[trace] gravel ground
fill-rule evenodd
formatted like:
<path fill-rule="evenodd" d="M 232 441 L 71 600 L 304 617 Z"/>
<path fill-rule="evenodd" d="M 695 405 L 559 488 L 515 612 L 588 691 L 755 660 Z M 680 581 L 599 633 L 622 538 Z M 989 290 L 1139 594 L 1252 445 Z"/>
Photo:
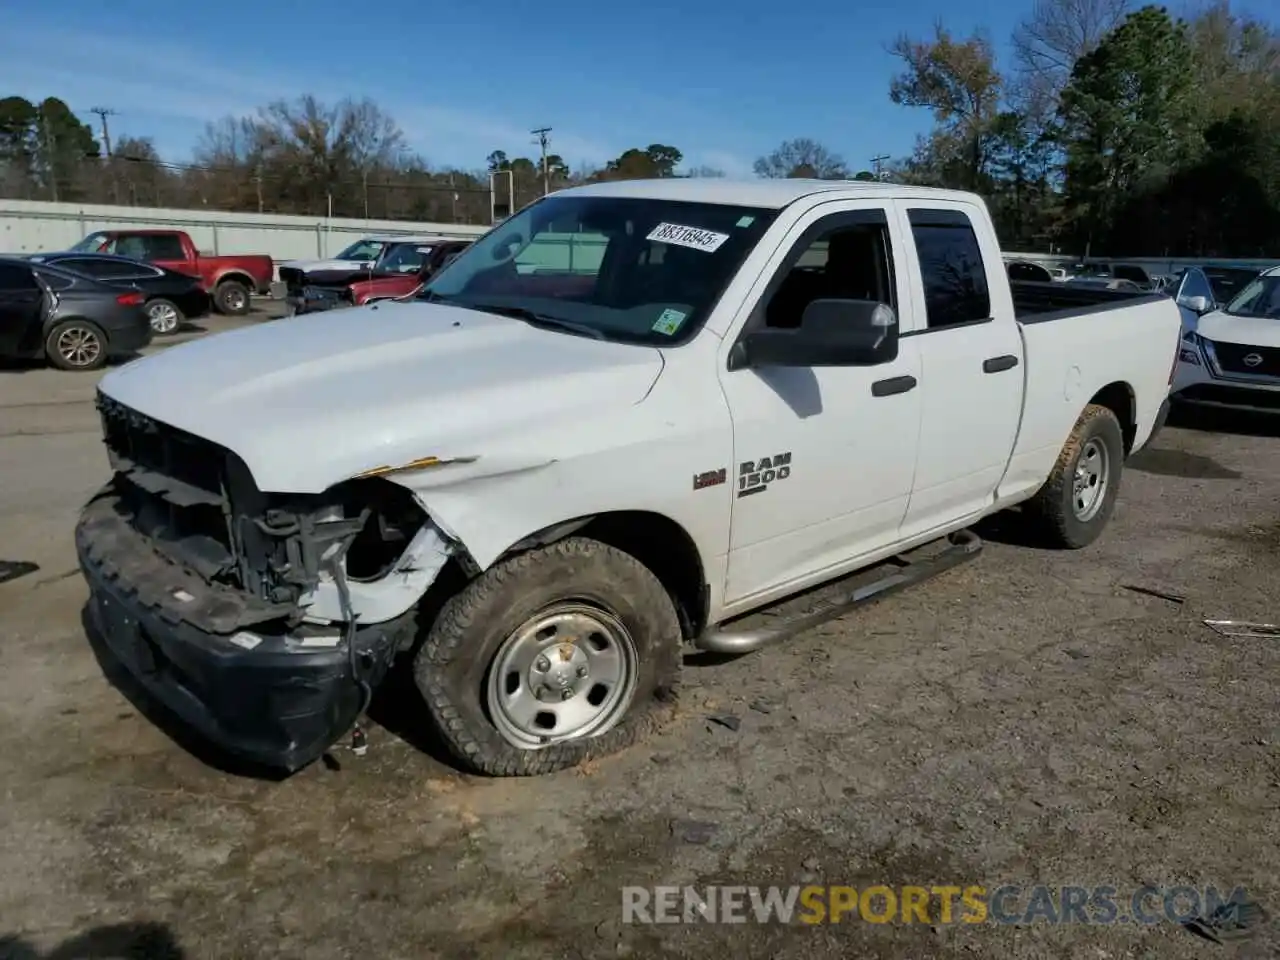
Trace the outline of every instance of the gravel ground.
<path fill-rule="evenodd" d="M 1276 640 L 1222 637 L 1201 624 L 1204 617 L 1280 622 L 1280 430 L 1254 423 L 1200 422 L 1172 428 L 1129 466 L 1113 527 L 1092 549 L 1066 554 L 1019 545 L 1016 516 L 985 524 L 986 549 L 976 562 L 772 649 L 727 663 L 690 662 L 679 717 L 662 733 L 630 751 L 586 768 L 528 781 L 464 777 L 444 763 L 407 690 L 386 689 L 376 703 L 367 756 L 343 750 L 282 782 L 228 770 L 140 696 L 85 636 L 71 534 L 77 506 L 107 475 L 90 400 L 95 378 L 26 367 L 0 373 L 0 559 L 36 561 L 40 570 L 0 586 L 0 781 L 0 957 L 377 958 L 486 957 L 888 958 L 1269 957 L 1280 955 L 1280 934 L 1268 919 L 1228 946 L 1197 938 L 1176 924 L 944 924 L 867 924 L 623 924 L 622 887 L 691 884 L 1004 885 L 1062 884 L 1118 887 L 1123 915 L 1128 892 L 1144 885 L 1242 888 L 1273 915 L 1280 909 L 1280 645 Z M 1130 591 L 1130 584 L 1184 596 L 1182 603 Z"/>

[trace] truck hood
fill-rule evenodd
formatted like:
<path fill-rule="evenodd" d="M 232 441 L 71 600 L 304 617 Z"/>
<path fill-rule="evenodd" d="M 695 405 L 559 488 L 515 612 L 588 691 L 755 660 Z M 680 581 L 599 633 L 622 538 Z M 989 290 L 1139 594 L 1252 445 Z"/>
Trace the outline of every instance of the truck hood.
<path fill-rule="evenodd" d="M 330 259 L 326 260 L 297 260 L 282 262 L 279 267 L 295 269 L 307 274 L 324 271 L 349 271 L 358 270 L 362 261 Z"/>
<path fill-rule="evenodd" d="M 559 419 L 571 430 L 573 421 L 635 404 L 644 399 L 663 367 L 662 353 L 655 348 L 607 342 L 533 327 L 522 321 L 452 306 L 412 303 L 389 303 L 278 320 L 210 336 L 133 361 L 105 376 L 99 387 L 104 394 L 155 419 L 231 449 L 245 461 L 260 488 L 270 492 L 315 493 L 366 470 L 431 457 L 493 458 L 517 467 L 533 436 Z"/>
<path fill-rule="evenodd" d="M 1209 340 L 1251 346 L 1276 348 L 1280 346 L 1280 319 L 1236 316 L 1220 312 L 1212 312 L 1201 317 L 1196 325 L 1196 333 Z"/>

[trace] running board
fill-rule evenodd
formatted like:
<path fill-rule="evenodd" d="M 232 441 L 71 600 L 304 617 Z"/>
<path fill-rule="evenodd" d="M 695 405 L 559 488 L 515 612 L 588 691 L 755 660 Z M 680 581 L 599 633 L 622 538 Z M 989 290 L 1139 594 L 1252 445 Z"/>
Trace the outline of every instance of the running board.
<path fill-rule="evenodd" d="M 772 643 L 790 638 L 858 607 L 906 587 L 920 583 L 976 557 L 983 547 L 982 540 L 971 531 L 962 530 L 866 569 L 790 598 L 770 608 L 746 615 L 735 622 L 745 626 L 737 628 L 734 622 L 704 633 L 694 640 L 694 646 L 701 650 L 720 654 L 737 655 L 752 652 Z M 746 620 L 769 616 L 769 625 L 752 628 L 744 625 Z"/>

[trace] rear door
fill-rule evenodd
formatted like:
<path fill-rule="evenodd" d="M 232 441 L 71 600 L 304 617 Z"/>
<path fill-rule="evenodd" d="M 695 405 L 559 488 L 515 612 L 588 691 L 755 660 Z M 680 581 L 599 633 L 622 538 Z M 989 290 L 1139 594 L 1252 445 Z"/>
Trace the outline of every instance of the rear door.
<path fill-rule="evenodd" d="M 909 236 L 905 259 L 917 313 L 925 319 L 925 327 L 910 335 L 920 352 L 922 408 L 919 447 L 911 499 L 902 526 L 903 538 L 919 535 L 987 508 L 1006 469 L 1016 437 L 1022 411 L 1024 364 L 1022 338 L 1014 316 L 1008 284 L 1001 275 L 1002 261 L 993 232 L 976 228 L 987 221 L 981 207 L 956 201 L 900 200 L 899 214 L 904 232 Z"/>
<path fill-rule="evenodd" d="M 24 264 L 0 263 L 0 353 L 13 354 L 29 339 L 27 334 L 42 322 L 46 293 L 36 280 L 32 269 Z"/>

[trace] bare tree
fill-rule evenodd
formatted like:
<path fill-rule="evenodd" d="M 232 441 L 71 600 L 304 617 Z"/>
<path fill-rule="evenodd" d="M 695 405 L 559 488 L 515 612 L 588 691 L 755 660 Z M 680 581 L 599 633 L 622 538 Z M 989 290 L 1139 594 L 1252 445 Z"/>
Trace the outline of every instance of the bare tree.
<path fill-rule="evenodd" d="M 799 138 L 784 142 L 770 154 L 755 161 L 754 170 L 757 176 L 768 178 L 795 178 L 844 179 L 848 177 L 848 170 L 844 159 L 816 141 L 806 138 Z"/>
<path fill-rule="evenodd" d="M 1016 94 L 1025 110 L 1037 114 L 1049 109 L 1066 83 L 1077 60 L 1095 48 L 1103 37 L 1117 27 L 1132 8 L 1132 0 L 1036 0 L 1029 16 L 1016 27 L 1011 42 L 1018 84 Z"/>
<path fill-rule="evenodd" d="M 892 44 L 890 51 L 904 63 L 904 70 L 890 81 L 890 98 L 896 104 L 930 109 L 938 128 L 934 135 L 955 143 L 957 152 L 966 159 L 967 175 L 963 178 L 970 189 L 978 189 L 986 167 L 985 142 L 999 115 L 1003 81 L 996 67 L 993 48 L 985 36 L 976 34 L 964 40 L 956 40 L 940 23 L 935 26 L 934 39 L 917 41 L 903 35 Z"/>

